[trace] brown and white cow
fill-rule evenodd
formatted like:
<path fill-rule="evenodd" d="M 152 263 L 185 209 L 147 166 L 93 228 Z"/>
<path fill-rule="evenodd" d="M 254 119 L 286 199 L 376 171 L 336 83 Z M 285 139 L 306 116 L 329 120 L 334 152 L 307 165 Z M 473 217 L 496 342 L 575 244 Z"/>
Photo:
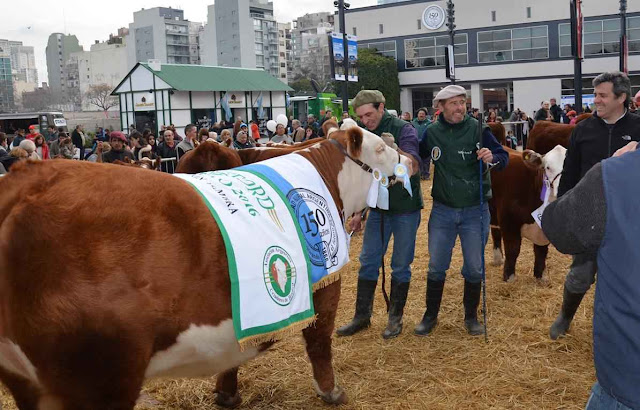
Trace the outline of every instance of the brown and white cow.
<path fill-rule="evenodd" d="M 571 134 L 576 125 L 574 124 L 561 124 L 550 121 L 538 121 L 531 131 L 525 148 L 544 155 L 558 145 L 568 148 Z M 576 124 L 581 121 L 591 116 L 590 112 L 579 116 L 576 121 Z"/>
<path fill-rule="evenodd" d="M 504 170 L 491 174 L 493 196 L 490 201 L 492 228 L 494 266 L 503 263 L 501 242 L 504 241 L 504 257 L 503 280 L 508 281 L 515 279 L 516 262 L 520 252 L 522 237 L 526 238 L 534 243 L 534 277 L 541 279 L 545 268 L 549 242 L 534 221 L 531 214 L 543 204 L 540 196 L 543 184 L 544 173 L 552 183 L 553 197 L 557 196 L 557 190 L 566 152 L 565 147 L 557 146 L 544 156 L 528 150 L 522 153 L 505 147 L 509 155 L 509 164 Z M 541 169 L 538 164 L 544 164 Z"/>
<path fill-rule="evenodd" d="M 233 329 L 228 263 L 220 230 L 198 193 L 186 182 L 168 174 L 112 165 L 70 161 L 46 161 L 16 165 L 10 174 L 0 179 L 0 366 L 0 379 L 9 389 L 21 410 L 52 409 L 133 409 L 144 380 L 161 377 L 199 377 L 217 374 L 216 399 L 220 405 L 233 406 L 241 402 L 237 386 L 237 367 L 269 347 L 270 343 L 240 351 Z M 339 209 L 349 215 L 364 208 L 372 176 L 344 155 L 343 148 L 353 157 L 390 175 L 399 160 L 412 171 L 412 161 L 387 146 L 379 137 L 356 128 L 331 134 L 343 149 L 326 140 L 293 154 L 305 156 L 320 171 Z M 331 340 L 340 291 L 340 280 L 313 293 L 317 322 L 303 331 L 317 392 L 327 403 L 345 403 L 346 393 L 336 384 L 332 363 Z M 146 205 L 150 197 L 159 198 L 155 213 L 139 213 L 139 205 Z"/>

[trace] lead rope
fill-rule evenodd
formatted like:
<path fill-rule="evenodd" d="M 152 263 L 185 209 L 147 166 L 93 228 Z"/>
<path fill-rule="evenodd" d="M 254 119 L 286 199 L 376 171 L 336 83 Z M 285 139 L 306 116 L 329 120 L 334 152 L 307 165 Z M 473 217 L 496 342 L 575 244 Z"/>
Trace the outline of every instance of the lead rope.
<path fill-rule="evenodd" d="M 485 342 L 488 343 L 487 322 L 486 288 L 485 252 L 484 228 L 483 230 L 484 223 L 483 208 L 484 199 L 483 190 L 483 161 L 479 159 L 479 175 L 480 211 L 480 231 L 482 248 L 481 257 L 482 287 L 482 306 L 484 333 Z M 483 148 L 482 147 L 483 120 L 483 114 L 480 114 L 480 118 L 478 119 L 479 137 L 479 149 Z"/>

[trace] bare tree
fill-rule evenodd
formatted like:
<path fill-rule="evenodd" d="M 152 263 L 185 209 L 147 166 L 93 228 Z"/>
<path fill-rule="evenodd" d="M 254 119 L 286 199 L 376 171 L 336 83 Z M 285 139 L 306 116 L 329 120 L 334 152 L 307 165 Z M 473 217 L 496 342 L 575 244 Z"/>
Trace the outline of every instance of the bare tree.
<path fill-rule="evenodd" d="M 117 97 L 111 95 L 112 87 L 105 83 L 101 84 L 91 85 L 85 95 L 89 103 L 99 108 L 106 113 L 110 108 L 114 107 L 119 105 L 119 101 Z"/>

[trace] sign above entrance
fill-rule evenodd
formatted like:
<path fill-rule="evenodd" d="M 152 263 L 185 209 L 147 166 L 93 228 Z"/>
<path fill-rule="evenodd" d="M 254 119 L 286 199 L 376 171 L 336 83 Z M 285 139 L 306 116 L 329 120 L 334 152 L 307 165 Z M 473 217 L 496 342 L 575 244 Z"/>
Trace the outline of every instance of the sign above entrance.
<path fill-rule="evenodd" d="M 429 5 L 424 11 L 422 16 L 422 20 L 425 27 L 431 30 L 436 30 L 442 27 L 445 21 L 445 11 L 441 6 L 437 5 Z"/>
<path fill-rule="evenodd" d="M 244 100 L 245 96 L 245 92 L 227 92 L 228 97 L 228 103 L 230 107 L 244 107 L 245 105 Z"/>
<path fill-rule="evenodd" d="M 137 92 L 139 93 L 134 93 L 134 111 L 150 111 L 155 110 L 155 101 L 153 93 L 145 92 L 141 92 L 143 93 Z"/>

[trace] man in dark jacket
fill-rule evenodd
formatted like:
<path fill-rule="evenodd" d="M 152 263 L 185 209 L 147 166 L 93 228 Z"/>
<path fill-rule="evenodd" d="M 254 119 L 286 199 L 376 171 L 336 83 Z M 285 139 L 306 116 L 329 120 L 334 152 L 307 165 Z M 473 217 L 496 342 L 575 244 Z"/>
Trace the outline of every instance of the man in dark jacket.
<path fill-rule="evenodd" d="M 85 149 L 84 145 L 85 141 L 85 137 L 83 131 L 83 125 L 77 125 L 73 132 L 71 136 L 73 145 L 80 150 L 80 160 L 85 160 Z"/>
<path fill-rule="evenodd" d="M 631 141 L 640 141 L 640 117 L 628 112 L 627 108 L 630 101 L 631 92 L 630 79 L 622 72 L 606 72 L 594 78 L 596 112 L 590 117 L 577 124 L 572 133 L 558 190 L 559 197 L 571 190 L 593 166 L 608 157 Z M 592 253 L 581 253 L 573 256 L 573 261 L 565 282 L 561 312 L 550 328 L 550 337 L 554 340 L 566 333 L 577 310 L 585 294 L 594 282 L 597 269 L 596 255 Z"/>
<path fill-rule="evenodd" d="M 484 170 L 491 164 L 496 164 L 496 171 L 504 168 L 508 162 L 508 154 L 492 134 L 488 126 L 480 124 L 466 113 L 467 92 L 462 86 L 450 85 L 441 90 L 434 100 L 434 107 L 442 111 L 437 120 L 428 126 L 420 144 L 420 157 L 425 158 L 430 156 L 434 163 L 434 175 L 432 191 L 433 203 L 428 225 L 428 250 L 430 256 L 427 275 L 426 310 L 422 320 L 415 328 L 414 333 L 419 336 L 427 336 L 435 329 L 445 283 L 446 273 L 450 266 L 452 250 L 459 235 L 464 259 L 461 273 L 465 279 L 463 301 L 465 313 L 464 325 L 469 335 L 482 335 L 484 330 L 477 320 L 477 309 L 480 301 L 482 277 L 482 258 L 488 238 L 490 214 L 487 201 L 492 197 L 490 172 L 483 172 L 481 184 L 480 167 L 478 161 L 482 161 Z M 481 189 L 483 194 L 482 204 L 479 197 Z"/>
<path fill-rule="evenodd" d="M 559 123 L 561 119 L 563 112 L 563 110 L 558 106 L 555 98 L 551 98 L 550 101 L 551 106 L 550 107 L 550 112 L 553 118 L 553 121 Z"/>
<path fill-rule="evenodd" d="M 127 143 L 127 140 L 123 133 L 119 131 L 115 131 L 110 134 L 111 151 L 102 154 L 102 141 L 98 142 L 96 150 L 97 158 L 96 162 L 112 163 L 118 160 L 124 162 L 128 162 L 133 159 L 133 154 L 124 148 Z"/>
<path fill-rule="evenodd" d="M 593 331 L 593 347 L 597 381 L 593 386 L 591 396 L 586 406 L 586 410 L 640 408 L 638 389 L 640 385 L 640 346 L 637 341 L 640 330 L 640 253 L 637 248 L 640 241 L 640 194 L 637 177 L 640 173 L 640 150 L 636 149 L 637 143 L 632 142 L 613 156 L 628 152 L 618 157 L 605 160 L 595 165 L 573 189 L 547 207 L 542 218 L 542 229 L 552 244 L 561 252 L 575 255 L 596 254 L 599 269 L 594 304 Z"/>
<path fill-rule="evenodd" d="M 365 229 L 361 254 L 359 258 L 360 262 L 355 313 L 353 320 L 336 330 L 339 336 L 350 336 L 366 328 L 370 325 L 374 296 L 381 264 L 381 257 L 385 254 L 392 234 L 394 239 L 392 261 L 390 306 L 387 326 L 382 335 L 384 339 L 396 337 L 401 333 L 403 325 L 402 318 L 411 279 L 411 264 L 414 258 L 416 236 L 420 221 L 423 204 L 420 183 L 419 170 L 415 168 L 410 180 L 412 196 L 403 188 L 403 184 L 396 183 L 388 188 L 388 206 L 379 204 L 370 210 Z M 386 132 L 392 135 L 397 146 L 408 155 L 412 155 L 419 164 L 418 141 L 415 128 L 409 123 L 392 116 L 385 108 L 385 98 L 381 92 L 376 90 L 360 90 L 351 104 L 367 130 L 379 136 Z M 361 229 L 362 216 L 356 213 L 350 221 L 350 229 L 357 232 Z"/>
<path fill-rule="evenodd" d="M 416 129 L 419 141 L 422 137 L 427 127 L 430 123 L 427 117 L 428 114 L 426 108 L 420 108 L 417 112 L 417 116 L 411 123 Z M 431 162 L 430 158 L 423 158 L 423 163 L 421 169 L 421 179 L 429 179 L 430 175 L 430 166 Z"/>

